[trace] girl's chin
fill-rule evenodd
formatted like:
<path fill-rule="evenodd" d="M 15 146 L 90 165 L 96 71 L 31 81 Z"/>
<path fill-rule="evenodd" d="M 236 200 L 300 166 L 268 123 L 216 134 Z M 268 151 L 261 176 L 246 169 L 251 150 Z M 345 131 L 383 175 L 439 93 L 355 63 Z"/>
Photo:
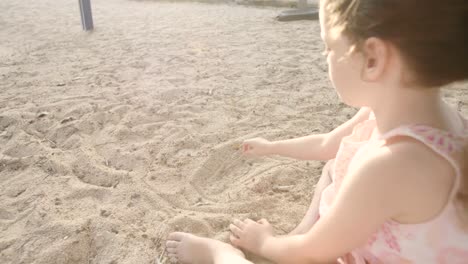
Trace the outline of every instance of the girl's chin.
<path fill-rule="evenodd" d="M 355 102 L 349 98 L 342 96 L 342 94 L 338 93 L 337 94 L 341 102 L 351 107 L 361 107 L 361 104 L 360 104 L 356 102 Z"/>

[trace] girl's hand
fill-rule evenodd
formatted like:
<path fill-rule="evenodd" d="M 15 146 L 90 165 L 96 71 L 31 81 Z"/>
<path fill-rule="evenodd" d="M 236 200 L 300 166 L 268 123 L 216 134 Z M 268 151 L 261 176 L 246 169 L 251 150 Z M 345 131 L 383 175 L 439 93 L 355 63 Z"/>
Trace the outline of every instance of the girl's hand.
<path fill-rule="evenodd" d="M 256 254 L 261 254 L 262 249 L 266 240 L 274 236 L 273 227 L 269 224 L 267 220 L 262 219 L 257 222 L 250 219 L 247 219 L 243 221 L 238 220 L 234 220 L 230 227 L 231 234 L 230 236 L 230 240 L 233 245 L 240 247 L 249 251 Z"/>
<path fill-rule="evenodd" d="M 261 138 L 252 138 L 254 139 L 245 140 L 242 145 L 242 152 L 247 155 L 258 156 L 262 156 L 272 154 L 272 143 L 269 141 L 265 139 Z"/>

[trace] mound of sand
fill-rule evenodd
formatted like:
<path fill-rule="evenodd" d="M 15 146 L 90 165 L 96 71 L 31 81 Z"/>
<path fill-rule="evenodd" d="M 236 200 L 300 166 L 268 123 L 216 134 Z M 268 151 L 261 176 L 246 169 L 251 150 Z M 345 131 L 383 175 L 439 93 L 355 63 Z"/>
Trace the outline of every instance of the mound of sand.
<path fill-rule="evenodd" d="M 249 159 L 240 155 L 239 146 L 243 139 L 260 136 L 270 139 L 281 139 L 328 131 L 351 116 L 356 111 L 340 104 L 327 79 L 326 63 L 319 53 L 322 49 L 317 21 L 282 23 L 273 19 L 280 10 L 271 8 L 261 9 L 222 5 L 93 0 L 95 32 L 82 33 L 77 3 L 65 1 L 3 0 L 0 4 L 0 196 L 0 263 L 153 263 L 163 251 L 164 237 L 175 229 L 226 240 L 228 223 L 234 218 L 268 218 L 280 234 L 292 229 L 306 211 L 316 179 L 320 175 L 321 163 L 278 158 Z M 456 87 L 448 92 L 448 100 L 467 113 L 468 92 Z"/>

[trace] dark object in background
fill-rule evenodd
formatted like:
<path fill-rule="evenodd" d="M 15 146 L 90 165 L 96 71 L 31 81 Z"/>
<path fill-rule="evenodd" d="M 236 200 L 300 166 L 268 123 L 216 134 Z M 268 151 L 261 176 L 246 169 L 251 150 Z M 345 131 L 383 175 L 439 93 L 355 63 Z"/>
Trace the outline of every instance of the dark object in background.
<path fill-rule="evenodd" d="M 319 11 L 317 8 L 313 7 L 309 7 L 307 8 L 302 8 L 291 10 L 282 11 L 277 17 L 278 22 L 279 21 L 286 21 L 305 20 L 317 20 L 319 17 Z"/>
<path fill-rule="evenodd" d="M 83 30 L 88 31 L 93 30 L 93 22 L 91 9 L 91 5 L 90 0 L 79 0 L 80 11 L 81 15 L 81 19 Z"/>

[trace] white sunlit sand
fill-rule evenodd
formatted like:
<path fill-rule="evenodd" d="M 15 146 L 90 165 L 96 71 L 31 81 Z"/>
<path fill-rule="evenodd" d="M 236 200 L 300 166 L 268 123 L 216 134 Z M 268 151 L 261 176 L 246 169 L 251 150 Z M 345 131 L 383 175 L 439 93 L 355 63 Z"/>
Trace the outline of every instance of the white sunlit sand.
<path fill-rule="evenodd" d="M 251 159 L 240 156 L 239 145 L 244 139 L 260 136 L 273 140 L 329 131 L 356 111 L 340 103 L 327 78 L 327 66 L 322 52 L 318 21 L 277 22 L 274 18 L 282 9 L 191 3 L 146 2 L 123 0 L 92 0 L 95 31 L 87 34 L 81 30 L 77 1 L 27 0 L 1 0 L 0 5 L 0 263 L 62 264 L 67 263 L 153 263 L 164 254 L 164 239 L 169 232 L 177 229 L 226 241 L 228 225 L 233 218 L 268 218 L 279 234 L 291 230 L 304 214 L 311 199 L 314 184 L 323 164 L 275 157 Z M 460 85 L 447 91 L 447 101 L 468 115 L 468 91 Z"/>

